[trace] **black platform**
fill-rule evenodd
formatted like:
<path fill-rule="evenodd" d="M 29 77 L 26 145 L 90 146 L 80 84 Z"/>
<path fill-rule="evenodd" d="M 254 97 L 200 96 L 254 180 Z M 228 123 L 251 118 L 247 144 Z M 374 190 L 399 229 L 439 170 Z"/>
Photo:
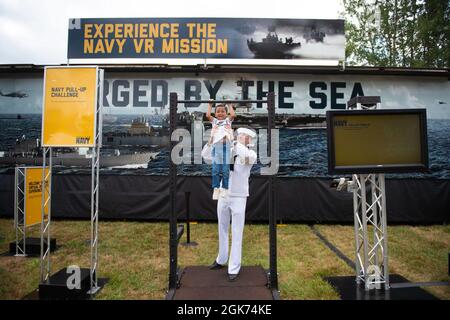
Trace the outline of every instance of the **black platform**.
<path fill-rule="evenodd" d="M 40 238 L 31 237 L 27 237 L 25 242 L 26 248 L 25 246 L 25 251 L 26 255 L 31 257 L 40 256 Z M 11 255 L 15 255 L 16 253 L 16 242 L 14 241 L 15 242 L 10 242 L 9 247 L 9 254 Z M 50 251 L 52 252 L 56 250 L 57 249 L 56 240 L 55 238 L 51 238 L 50 241 Z M 48 249 L 47 248 L 47 242 L 48 241 L 44 240 L 44 250 Z M 19 241 L 20 245 L 24 244 L 22 239 L 21 241 Z"/>
<path fill-rule="evenodd" d="M 241 267 L 240 273 L 237 279 L 233 282 L 228 281 L 227 268 L 223 268 L 218 270 L 211 270 L 205 266 L 191 266 L 185 268 L 181 276 L 179 288 L 173 292 L 169 292 L 166 299 L 183 300 L 275 300 L 272 292 L 267 285 L 268 281 L 266 272 L 261 266 L 251 266 Z"/>
<path fill-rule="evenodd" d="M 88 292 L 90 289 L 90 269 L 86 268 L 81 268 L 80 271 L 81 282 L 80 283 L 80 289 L 75 288 L 70 290 L 67 286 L 67 282 L 68 278 L 73 274 L 71 273 L 67 273 L 67 268 L 63 268 L 49 278 L 47 282 L 39 285 L 38 294 L 38 298 L 42 300 L 79 300 L 91 298 Z M 99 286 L 102 287 L 104 285 L 105 281 L 98 281 Z"/>
<path fill-rule="evenodd" d="M 423 289 L 419 287 L 395 288 L 390 288 L 387 292 L 383 289 L 366 291 L 363 284 L 357 284 L 354 276 L 341 276 L 337 277 L 329 277 L 323 278 L 327 281 L 337 290 L 342 300 L 438 300 L 438 298 Z M 399 283 L 409 283 L 408 279 L 396 274 L 392 274 L 389 276 L 390 284 Z"/>

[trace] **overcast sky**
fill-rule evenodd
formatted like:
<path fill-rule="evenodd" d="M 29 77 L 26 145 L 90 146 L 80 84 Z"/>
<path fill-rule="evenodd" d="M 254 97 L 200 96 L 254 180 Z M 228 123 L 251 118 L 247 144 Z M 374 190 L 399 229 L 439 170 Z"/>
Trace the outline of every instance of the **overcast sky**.
<path fill-rule="evenodd" d="M 73 18 L 130 17 L 229 17 L 272 18 L 301 18 L 336 19 L 343 10 L 342 0 L 226 0 L 222 1 L 202 0 L 158 0 L 154 1 L 132 0 L 0 0 L 0 64 L 26 63 L 41 64 L 57 64 L 66 62 L 67 51 L 68 19 Z"/>

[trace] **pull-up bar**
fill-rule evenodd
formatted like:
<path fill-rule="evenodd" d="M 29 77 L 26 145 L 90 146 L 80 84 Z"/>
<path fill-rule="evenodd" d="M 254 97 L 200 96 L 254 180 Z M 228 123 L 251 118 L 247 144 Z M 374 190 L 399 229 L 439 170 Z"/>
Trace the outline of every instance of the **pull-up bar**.
<path fill-rule="evenodd" d="M 181 276 L 181 271 L 178 267 L 178 255 L 179 233 L 177 229 L 176 199 L 177 189 L 177 166 L 173 161 L 169 161 L 169 172 L 170 214 L 169 225 L 170 241 L 169 246 L 170 256 L 168 297 L 173 297 L 175 291 L 179 285 L 179 280 Z M 170 102 L 169 121 L 170 137 L 177 127 L 177 114 L 178 104 L 209 103 L 228 103 L 232 104 L 245 103 L 263 103 L 267 104 L 267 150 L 267 155 L 271 157 L 271 131 L 274 127 L 275 109 L 275 97 L 274 92 L 267 92 L 267 99 L 261 100 L 178 100 L 177 93 L 170 93 L 169 98 Z M 268 205 L 269 227 L 269 242 L 270 268 L 268 274 L 269 281 L 268 285 L 270 288 L 274 297 L 278 297 L 277 251 L 276 224 L 275 176 L 268 176 Z M 175 146 L 176 141 L 170 139 L 170 155 Z"/>
<path fill-rule="evenodd" d="M 186 104 L 195 103 L 214 103 L 233 104 L 242 104 L 247 103 L 245 104 L 252 103 L 268 103 L 268 100 L 177 100 L 177 103 L 182 104 L 182 103 Z"/>

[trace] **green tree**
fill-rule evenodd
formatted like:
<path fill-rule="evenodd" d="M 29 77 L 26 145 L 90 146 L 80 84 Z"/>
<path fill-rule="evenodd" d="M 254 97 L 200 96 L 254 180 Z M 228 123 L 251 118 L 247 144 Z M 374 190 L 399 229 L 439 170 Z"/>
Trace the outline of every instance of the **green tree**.
<path fill-rule="evenodd" d="M 381 66 L 418 67 L 434 67 L 439 68 L 450 67 L 450 0 L 343 0 L 345 9 L 344 17 L 346 21 L 346 36 L 347 42 L 346 51 L 347 63 L 351 64 Z"/>

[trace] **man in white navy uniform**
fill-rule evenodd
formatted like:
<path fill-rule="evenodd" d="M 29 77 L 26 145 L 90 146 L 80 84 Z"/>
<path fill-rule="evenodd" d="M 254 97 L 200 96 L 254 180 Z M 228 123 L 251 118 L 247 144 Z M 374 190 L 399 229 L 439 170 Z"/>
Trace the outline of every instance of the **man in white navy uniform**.
<path fill-rule="evenodd" d="M 223 268 L 228 261 L 228 277 L 230 281 L 234 281 L 238 276 L 241 267 L 242 245 L 243 232 L 245 221 L 245 214 L 247 198 L 249 195 L 249 178 L 251 169 L 257 158 L 256 153 L 248 148 L 252 141 L 256 136 L 255 132 L 246 128 L 239 128 L 237 131 L 237 138 L 233 145 L 231 154 L 233 158 L 230 166 L 229 187 L 229 193 L 224 197 L 219 197 L 217 207 L 219 242 L 219 252 L 217 258 L 209 269 L 218 269 Z M 231 254 L 228 260 L 229 251 L 229 234 L 230 218 L 231 220 L 232 237 Z"/>

